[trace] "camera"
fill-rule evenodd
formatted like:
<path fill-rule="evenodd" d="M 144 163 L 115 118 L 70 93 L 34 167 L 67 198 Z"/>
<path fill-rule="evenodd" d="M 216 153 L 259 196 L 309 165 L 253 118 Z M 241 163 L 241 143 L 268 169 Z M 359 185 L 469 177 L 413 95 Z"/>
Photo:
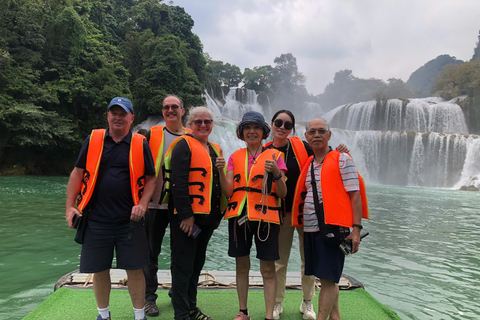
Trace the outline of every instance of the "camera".
<path fill-rule="evenodd" d="M 351 254 L 352 250 L 352 242 L 349 238 L 349 240 L 344 240 L 339 246 L 339 247 L 344 254 L 347 255 Z M 367 231 L 366 233 L 362 234 L 361 233 L 360 240 L 361 240 L 369 234 Z"/>
<path fill-rule="evenodd" d="M 76 214 L 75 213 L 72 219 L 72 225 L 74 229 L 78 229 L 80 225 L 82 217 Z"/>

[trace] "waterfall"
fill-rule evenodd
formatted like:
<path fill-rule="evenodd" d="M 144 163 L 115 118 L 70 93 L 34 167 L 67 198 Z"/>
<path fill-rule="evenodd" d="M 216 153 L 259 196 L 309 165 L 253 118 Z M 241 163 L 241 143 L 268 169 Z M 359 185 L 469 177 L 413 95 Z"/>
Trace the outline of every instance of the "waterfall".
<path fill-rule="evenodd" d="M 403 101 L 398 99 L 392 99 L 388 100 L 384 103 L 380 103 L 376 101 L 361 102 L 339 106 L 325 115 L 325 119 L 330 122 L 332 127 L 354 130 L 420 131 L 425 132 L 462 133 L 468 134 L 468 130 L 463 112 L 458 104 L 451 101 L 445 101 L 440 98 L 425 98 L 423 99 L 411 99 L 407 101 Z"/>
<path fill-rule="evenodd" d="M 332 134 L 330 145 L 335 148 L 340 143 L 346 144 L 360 172 L 367 183 L 450 188 L 459 188 L 464 185 L 473 185 L 480 188 L 480 136 L 469 135 L 464 115 L 456 100 L 445 101 L 440 98 L 408 99 L 407 100 L 391 99 L 384 102 L 371 101 L 354 103 L 340 106 L 327 113 L 317 103 L 307 103 L 302 108 L 292 109 L 297 121 L 296 134 L 304 140 L 305 127 L 304 123 L 316 117 L 322 117 L 330 123 Z M 231 88 L 226 96 L 212 97 L 205 93 L 208 108 L 212 110 L 215 116 L 213 129 L 210 140 L 221 145 L 226 159 L 237 149 L 245 147 L 245 143 L 236 137 L 236 125 L 246 111 L 261 111 L 269 124 L 272 114 L 272 106 L 262 107 L 257 101 L 257 94 L 252 90 Z M 141 127 L 150 127 L 153 121 L 149 121 L 148 125 L 141 124 Z"/>
<path fill-rule="evenodd" d="M 455 100 L 449 101 L 434 97 L 430 98 L 405 100 L 391 99 L 383 103 L 372 101 L 341 105 L 323 116 L 335 128 L 341 128 L 350 131 L 353 139 L 341 141 L 349 146 L 359 169 L 370 183 L 392 184 L 399 185 L 457 188 L 463 185 L 471 185 L 480 186 L 480 166 L 479 162 L 480 140 L 478 136 L 468 134 L 468 130 L 463 112 Z M 332 129 L 333 137 L 338 129 Z"/>

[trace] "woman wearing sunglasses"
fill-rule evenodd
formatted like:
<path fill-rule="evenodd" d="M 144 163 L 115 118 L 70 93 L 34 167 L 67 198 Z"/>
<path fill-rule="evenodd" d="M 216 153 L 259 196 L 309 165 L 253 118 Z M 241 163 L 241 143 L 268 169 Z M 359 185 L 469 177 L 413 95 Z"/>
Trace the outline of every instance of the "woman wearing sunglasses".
<path fill-rule="evenodd" d="M 165 166 L 167 173 L 167 198 L 169 202 L 171 248 L 172 298 L 175 319 L 185 319 L 206 320 L 213 319 L 203 313 L 197 306 L 197 287 L 199 276 L 205 261 L 206 249 L 213 232 L 218 226 L 225 208 L 221 206 L 221 202 L 226 205 L 226 199 L 221 199 L 222 192 L 218 170 L 215 164 L 218 157 L 224 156 L 220 146 L 207 140 L 213 128 L 213 117 L 211 111 L 203 106 L 190 109 L 186 124 L 192 129 L 192 133 L 184 135 L 176 139 L 170 146 L 165 157 Z"/>
<path fill-rule="evenodd" d="M 282 305 L 285 295 L 286 276 L 288 263 L 293 240 L 294 230 L 296 229 L 298 234 L 301 260 L 301 267 L 303 300 L 300 306 L 300 311 L 303 315 L 303 319 L 316 319 L 316 315 L 311 300 L 314 296 L 315 292 L 315 280 L 314 276 L 304 276 L 304 266 L 303 227 L 292 227 L 291 214 L 296 183 L 300 174 L 302 167 L 309 156 L 313 155 L 313 151 L 309 145 L 298 137 L 294 136 L 289 137 L 293 130 L 295 134 L 295 118 L 292 112 L 288 110 L 280 110 L 274 114 L 271 121 L 273 137 L 273 141 L 267 144 L 266 148 L 279 150 L 284 153 L 287 170 L 286 177 L 287 195 L 282 203 L 283 213 L 283 223 L 280 227 L 279 238 L 279 251 L 280 259 L 275 262 L 277 286 L 273 316 L 273 319 L 279 319 L 280 315 L 283 311 Z M 337 149 L 343 152 L 348 152 L 347 148 L 342 143 Z M 299 222 L 296 225 L 303 223 Z"/>
<path fill-rule="evenodd" d="M 225 216 L 229 224 L 229 244 L 228 255 L 236 258 L 236 280 L 239 303 L 239 312 L 233 320 L 250 320 L 247 305 L 249 282 L 250 258 L 250 252 L 254 239 L 257 253 L 256 257 L 260 260 L 260 270 L 263 278 L 266 315 L 265 319 L 272 319 L 276 288 L 275 261 L 279 259 L 278 250 L 278 237 L 280 218 L 280 211 L 279 200 L 285 196 L 287 191 L 284 179 L 286 169 L 281 152 L 274 150 L 268 150 L 263 147 L 262 140 L 268 136 L 270 129 L 261 113 L 250 111 L 245 114 L 237 127 L 237 137 L 247 143 L 246 147 L 235 151 L 229 158 L 226 175 L 221 169 L 225 167 L 225 159 L 218 158 L 217 163 L 220 173 L 222 188 L 225 195 L 230 198 Z"/>

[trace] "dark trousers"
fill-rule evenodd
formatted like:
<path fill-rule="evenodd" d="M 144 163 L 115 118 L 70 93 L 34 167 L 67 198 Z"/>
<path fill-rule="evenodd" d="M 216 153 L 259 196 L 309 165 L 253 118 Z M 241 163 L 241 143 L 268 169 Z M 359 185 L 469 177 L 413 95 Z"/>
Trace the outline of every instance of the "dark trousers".
<path fill-rule="evenodd" d="M 158 297 L 156 293 L 158 286 L 158 280 L 157 276 L 158 266 L 158 257 L 161 251 L 161 246 L 169 221 L 168 209 L 149 209 L 145 215 L 145 225 L 148 243 L 149 245 L 149 254 L 150 262 L 144 269 L 143 268 L 146 282 L 145 300 L 149 301 L 150 300 L 156 301 L 157 297 Z"/>
<path fill-rule="evenodd" d="M 180 228 L 178 223 L 172 222 L 170 235 L 171 239 L 171 263 L 172 285 L 172 303 L 174 310 L 174 319 L 182 319 L 189 316 L 190 310 L 196 309 L 197 295 L 197 287 L 200 274 L 205 262 L 206 252 L 207 246 L 215 227 L 214 225 L 199 226 L 202 230 L 196 239 L 187 236 Z"/>

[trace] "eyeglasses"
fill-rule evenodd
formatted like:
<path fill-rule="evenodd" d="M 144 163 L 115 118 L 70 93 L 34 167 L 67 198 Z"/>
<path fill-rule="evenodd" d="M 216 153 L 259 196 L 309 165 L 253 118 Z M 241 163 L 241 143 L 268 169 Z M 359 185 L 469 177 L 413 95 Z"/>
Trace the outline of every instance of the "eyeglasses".
<path fill-rule="evenodd" d="M 168 111 L 170 109 L 173 111 L 175 111 L 179 109 L 181 107 L 177 105 L 173 105 L 169 106 L 168 105 L 164 105 L 162 108 L 164 111 Z"/>
<path fill-rule="evenodd" d="M 207 120 L 193 120 L 193 123 L 197 126 L 201 126 L 203 122 L 206 126 L 207 126 L 211 125 L 213 122 L 213 120 L 209 119 L 205 119 Z"/>
<path fill-rule="evenodd" d="M 320 129 L 316 130 L 315 129 L 311 129 L 307 131 L 307 134 L 311 136 L 314 136 L 317 132 L 321 135 L 323 135 L 329 132 L 330 131 L 323 128 Z"/>
<path fill-rule="evenodd" d="M 275 127 L 280 128 L 282 127 L 282 124 L 286 130 L 291 130 L 293 127 L 293 123 L 289 121 L 285 121 L 285 122 L 281 119 L 276 119 L 274 122 Z"/>

